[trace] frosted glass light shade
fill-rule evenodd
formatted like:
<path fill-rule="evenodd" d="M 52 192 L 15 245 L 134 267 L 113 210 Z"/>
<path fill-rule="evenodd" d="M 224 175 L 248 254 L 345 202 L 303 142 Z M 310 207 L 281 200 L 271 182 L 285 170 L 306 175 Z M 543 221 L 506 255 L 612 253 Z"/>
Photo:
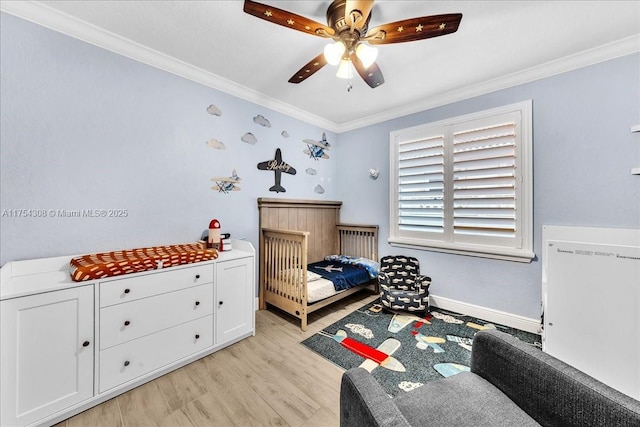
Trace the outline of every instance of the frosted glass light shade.
<path fill-rule="evenodd" d="M 342 59 L 340 62 L 336 76 L 343 79 L 351 79 L 353 76 L 351 61 L 348 59 Z"/>
<path fill-rule="evenodd" d="M 377 57 L 378 49 L 370 46 L 364 43 L 359 43 L 356 48 L 356 55 L 360 60 L 364 68 L 366 69 L 374 63 Z"/>
<path fill-rule="evenodd" d="M 334 66 L 339 64 L 343 55 L 345 51 L 345 46 L 342 42 L 338 41 L 339 42 L 331 43 L 325 46 L 324 51 L 324 55 L 326 60 L 329 64 Z"/>

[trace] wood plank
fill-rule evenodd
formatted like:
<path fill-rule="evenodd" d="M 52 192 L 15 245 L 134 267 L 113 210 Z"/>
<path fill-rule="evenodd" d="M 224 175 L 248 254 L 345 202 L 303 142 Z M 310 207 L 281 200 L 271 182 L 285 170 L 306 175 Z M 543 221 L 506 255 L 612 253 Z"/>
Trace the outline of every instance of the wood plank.
<path fill-rule="evenodd" d="M 208 392 L 204 385 L 204 377 L 203 372 L 206 372 L 206 366 L 201 359 L 184 367 L 183 369 L 169 373 L 155 380 L 163 393 L 171 410 L 174 411 L 184 406 L 188 403 L 200 397 Z"/>
<path fill-rule="evenodd" d="M 119 396 L 116 398 L 118 403 L 121 415 L 125 426 L 134 426 L 139 425 L 154 426 L 158 426 L 163 424 L 167 418 L 171 418 L 170 414 L 171 412 L 164 395 L 154 380 Z M 98 408 L 100 405 L 93 408 Z"/>
<path fill-rule="evenodd" d="M 204 358 L 207 364 L 209 374 L 207 378 L 206 386 L 220 405 L 223 411 L 228 418 L 233 420 L 235 425 L 270 426 L 279 426 L 286 425 L 283 418 L 271 408 L 265 400 L 251 388 L 245 379 L 244 370 L 236 365 L 225 363 L 231 357 L 228 352 L 223 351 Z"/>
<path fill-rule="evenodd" d="M 199 427 L 222 426 L 230 426 L 234 425 L 234 419 L 227 416 L 220 401 L 214 393 L 208 392 L 194 401 L 190 402 L 173 413 L 176 427 Z"/>
<path fill-rule="evenodd" d="M 342 205 L 341 201 L 320 200 L 302 199 L 287 199 L 265 198 L 257 198 L 258 208 L 265 207 L 279 206 L 288 207 L 294 206 L 292 207 L 305 206 L 309 206 L 321 208 L 334 208 L 338 207 Z"/>
<path fill-rule="evenodd" d="M 100 426 L 113 426 L 115 427 L 124 426 L 124 424 L 116 398 L 107 401 L 101 404 L 81 413 L 65 422 L 66 427 L 79 427 L 99 425 Z M 63 425 L 61 422 L 59 426 Z"/>
<path fill-rule="evenodd" d="M 297 426 L 339 426 L 339 394 L 342 369 L 302 345 L 301 341 L 378 297 L 362 291 L 308 315 L 310 321 L 308 331 L 302 332 L 297 321 L 284 313 L 277 311 L 260 310 L 256 312 L 256 335 L 248 338 L 177 370 L 160 386 L 157 379 L 62 422 L 60 426 L 90 426 L 94 427 L 131 426 L 187 427 L 264 425 Z M 182 405 L 171 412 L 170 406 Z M 198 382 L 196 390 L 188 389 Z M 184 397 L 175 396 L 178 393 L 186 393 Z"/>
<path fill-rule="evenodd" d="M 229 354 L 234 357 L 227 363 L 235 364 L 244 371 L 246 381 L 289 425 L 302 425 L 318 411 L 321 406 L 305 393 L 303 389 L 297 386 L 298 380 L 295 375 L 281 376 L 281 372 L 276 372 L 272 367 L 272 363 L 264 361 L 270 356 L 263 351 L 260 351 L 260 346 L 252 346 L 249 352 L 249 346 L 242 342 L 230 348 Z M 251 368 L 247 370 L 243 368 L 247 366 Z"/>

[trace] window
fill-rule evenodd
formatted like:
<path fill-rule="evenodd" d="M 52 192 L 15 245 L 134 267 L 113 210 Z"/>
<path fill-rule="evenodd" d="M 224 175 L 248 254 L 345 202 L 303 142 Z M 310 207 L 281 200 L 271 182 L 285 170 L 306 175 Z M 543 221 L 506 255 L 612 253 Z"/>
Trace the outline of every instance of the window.
<path fill-rule="evenodd" d="M 531 100 L 508 106 L 392 132 L 390 136 L 391 147 L 390 184 L 390 240 L 391 245 L 527 262 L 534 257 L 532 239 L 532 147 Z"/>

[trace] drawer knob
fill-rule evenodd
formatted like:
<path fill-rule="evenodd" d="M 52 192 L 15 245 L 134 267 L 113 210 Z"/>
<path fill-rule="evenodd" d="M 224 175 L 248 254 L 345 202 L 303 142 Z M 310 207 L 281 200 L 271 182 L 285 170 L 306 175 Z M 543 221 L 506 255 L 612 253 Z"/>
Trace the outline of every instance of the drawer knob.
<path fill-rule="evenodd" d="M 130 321 L 126 320 L 124 323 L 125 326 L 129 326 L 130 325 Z"/>
<path fill-rule="evenodd" d="M 197 333 L 195 336 L 195 339 L 199 339 L 200 337 L 199 333 L 198 335 Z"/>
<path fill-rule="evenodd" d="M 82 347 L 87 347 L 91 344 L 90 343 L 89 341 L 84 341 L 82 345 L 84 346 Z"/>
<path fill-rule="evenodd" d="M 201 302 L 197 301 L 195 303 L 196 306 L 200 305 L 200 303 Z"/>
<path fill-rule="evenodd" d="M 219 306 L 222 306 L 223 305 L 223 301 L 219 301 Z"/>
<path fill-rule="evenodd" d="M 199 279 L 200 277 L 199 273 L 198 275 L 197 273 L 195 276 L 196 279 Z"/>
<path fill-rule="evenodd" d="M 127 366 L 129 366 L 130 362 L 129 361 L 125 361 L 124 364 L 125 368 Z"/>
<path fill-rule="evenodd" d="M 125 295 L 126 294 L 130 293 L 130 289 L 128 288 L 127 287 L 124 291 Z"/>

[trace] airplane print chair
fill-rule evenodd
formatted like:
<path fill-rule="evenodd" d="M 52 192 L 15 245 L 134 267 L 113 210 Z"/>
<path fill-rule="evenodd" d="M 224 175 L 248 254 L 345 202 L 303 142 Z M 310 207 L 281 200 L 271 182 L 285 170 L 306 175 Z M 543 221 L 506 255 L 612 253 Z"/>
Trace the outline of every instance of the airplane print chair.
<path fill-rule="evenodd" d="M 418 260 L 413 257 L 401 256 L 384 256 L 380 262 L 380 269 L 378 280 L 380 291 L 381 302 L 384 307 L 392 311 L 399 310 L 425 314 L 429 309 L 429 289 L 431 282 L 430 277 L 420 275 L 419 264 Z"/>

